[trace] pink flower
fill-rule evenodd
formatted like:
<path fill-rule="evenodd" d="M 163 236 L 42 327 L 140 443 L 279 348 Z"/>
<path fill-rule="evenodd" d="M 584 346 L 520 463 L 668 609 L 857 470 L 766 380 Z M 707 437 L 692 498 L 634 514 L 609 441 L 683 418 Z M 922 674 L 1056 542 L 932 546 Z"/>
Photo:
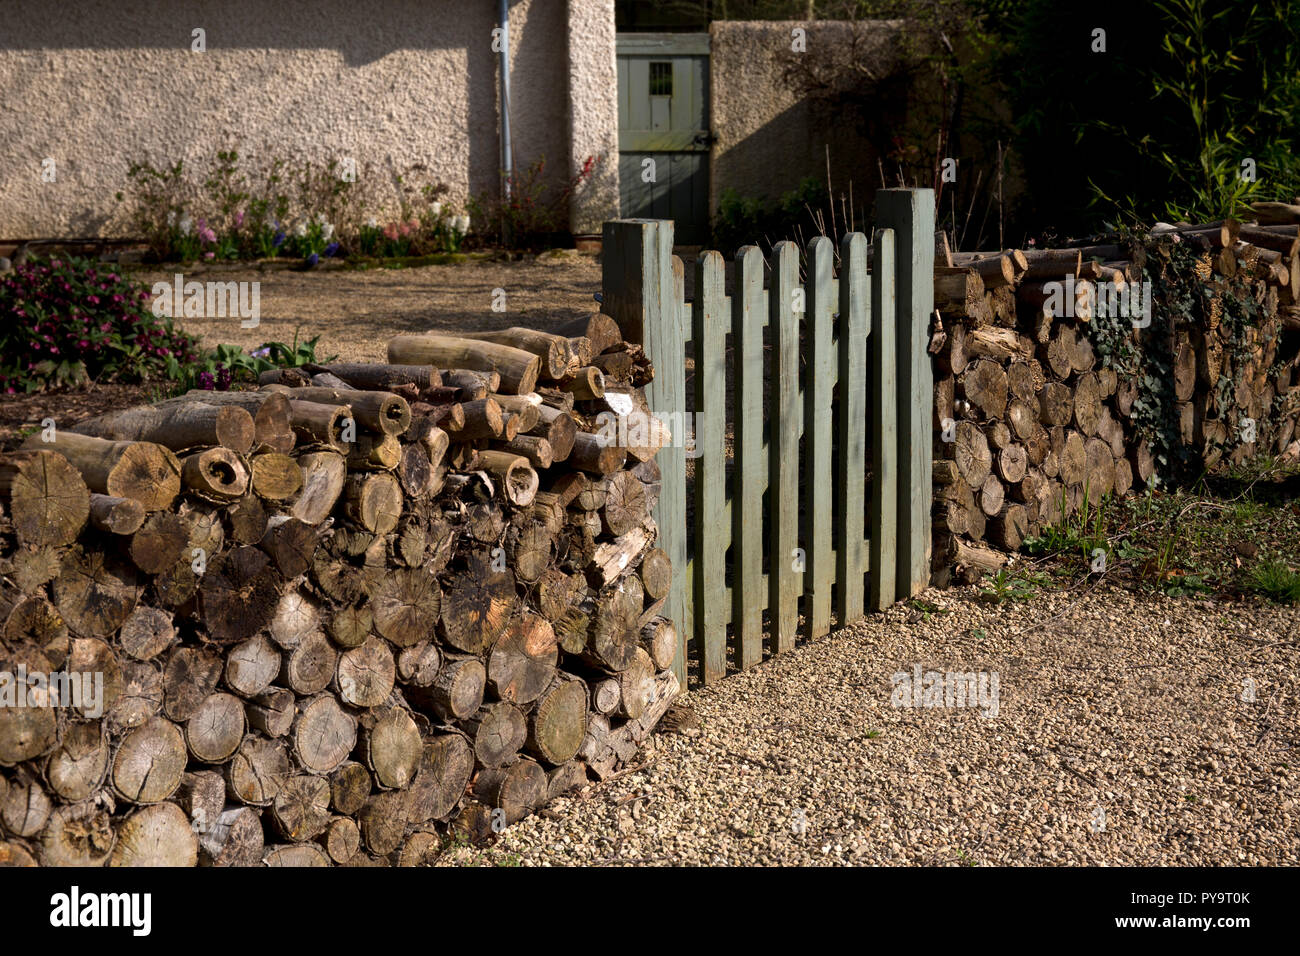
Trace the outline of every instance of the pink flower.
<path fill-rule="evenodd" d="M 215 252 L 211 251 L 204 252 L 204 259 L 213 259 L 215 256 Z"/>
<path fill-rule="evenodd" d="M 244 220 L 244 210 L 239 210 L 234 215 L 233 220 L 236 228 L 242 227 Z"/>

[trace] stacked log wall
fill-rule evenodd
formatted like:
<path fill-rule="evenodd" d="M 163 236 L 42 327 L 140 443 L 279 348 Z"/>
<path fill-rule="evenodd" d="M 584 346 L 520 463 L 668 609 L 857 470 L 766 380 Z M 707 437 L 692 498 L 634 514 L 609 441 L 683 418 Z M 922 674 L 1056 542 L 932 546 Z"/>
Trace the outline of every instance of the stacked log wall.
<path fill-rule="evenodd" d="M 1202 226 L 1158 227 L 1147 242 L 1058 249 L 954 254 L 953 265 L 935 270 L 936 324 L 930 347 L 935 366 L 933 527 L 934 581 L 973 580 L 1002 566 L 1023 541 L 1108 496 L 1123 496 L 1161 482 L 1169 485 L 1226 461 L 1237 465 L 1257 455 L 1300 458 L 1300 305 L 1300 246 L 1295 225 L 1244 225 L 1231 220 Z"/>
<path fill-rule="evenodd" d="M 609 426 L 639 407 L 652 370 L 638 346 L 623 343 L 612 320 L 595 314 L 558 336 L 518 328 L 479 336 L 400 336 L 389 345 L 390 365 L 327 364 L 269 372 L 255 390 L 195 392 L 40 435 L 0 459 L 0 675 L 0 861 L 52 865 L 422 865 L 456 838 L 484 838 L 564 793 L 611 776 L 632 762 L 679 688 L 671 667 L 678 644 L 675 626 L 660 615 L 672 572 L 649 513 L 660 491 L 654 454 L 665 435 Z M 90 676 L 86 697 L 38 687 L 36 675 Z M 645 435 L 644 446 L 620 447 L 619 435 Z"/>

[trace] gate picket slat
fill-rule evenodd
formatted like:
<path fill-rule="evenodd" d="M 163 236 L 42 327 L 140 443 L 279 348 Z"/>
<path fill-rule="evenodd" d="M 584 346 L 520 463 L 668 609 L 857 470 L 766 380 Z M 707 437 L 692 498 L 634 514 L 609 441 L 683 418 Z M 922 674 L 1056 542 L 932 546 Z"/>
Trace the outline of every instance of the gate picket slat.
<path fill-rule="evenodd" d="M 678 531 L 673 534 L 675 549 L 669 552 L 673 569 L 671 599 L 672 620 L 679 625 L 679 657 L 673 665 L 682 687 L 687 687 L 688 673 L 687 658 L 694 646 L 694 593 L 693 580 L 687 573 L 689 558 L 686 507 L 685 467 L 687 452 L 683 442 L 672 441 L 670 447 L 660 451 L 657 460 L 668 451 L 672 452 L 672 474 L 680 478 L 680 488 L 674 489 L 672 512 Z M 673 362 L 671 379 L 680 404 L 672 407 L 681 410 L 682 416 L 677 421 L 686 422 L 686 389 L 684 344 L 691 329 L 690 312 L 685 302 L 685 269 L 683 261 L 671 252 L 671 243 L 667 250 L 669 267 L 665 272 L 663 292 L 672 306 L 664 306 L 664 312 L 675 316 L 670 330 L 681 337 L 679 344 L 669 352 Z M 663 470 L 663 495 L 667 495 L 669 471 Z M 665 372 L 657 371 L 657 377 Z"/>
<path fill-rule="evenodd" d="M 767 466 L 763 446 L 763 329 L 762 324 L 764 264 L 760 248 L 748 245 L 736 253 L 732 321 L 735 379 L 735 479 L 732 506 L 732 552 L 734 565 L 732 616 L 736 666 L 743 670 L 762 662 L 762 560 L 764 541 L 762 498 L 767 482 Z"/>
<path fill-rule="evenodd" d="M 870 397 L 872 474 L 869 561 L 871 573 L 870 607 L 875 610 L 884 610 L 894 602 L 896 590 L 896 517 L 898 501 L 897 476 L 897 386 L 895 372 L 895 285 L 894 235 L 893 229 L 879 229 L 875 232 L 871 308 L 873 328 L 870 339 L 871 387 Z"/>
<path fill-rule="evenodd" d="M 691 307 L 695 361 L 695 389 L 696 439 L 694 537 L 695 632 L 701 660 L 700 678 L 706 685 L 726 676 L 726 540 L 723 517 L 726 502 L 724 433 L 726 410 L 726 334 L 729 317 L 724 310 L 725 262 L 719 252 L 707 251 L 696 260 L 695 297 Z"/>
<path fill-rule="evenodd" d="M 769 509 L 769 628 L 772 653 L 780 653 L 793 648 L 796 634 L 800 582 L 793 565 L 794 551 L 798 544 L 798 515 L 793 503 L 798 501 L 798 427 L 803 413 L 799 393 L 799 318 L 792 308 L 799 277 L 799 259 L 797 245 L 783 240 L 773 248 L 773 267 L 769 300 L 772 355 L 772 393 L 770 450 Z"/>
<path fill-rule="evenodd" d="M 835 371 L 832 318 L 836 304 L 830 294 L 835 246 L 829 238 L 820 235 L 809 243 L 806 326 L 808 382 L 805 387 L 805 545 L 808 570 L 804 582 L 805 608 L 805 631 L 808 637 L 814 638 L 829 634 L 834 573 L 832 550 L 832 518 L 833 378 Z"/>
<path fill-rule="evenodd" d="M 928 346 L 933 307 L 935 196 L 931 189 L 881 189 L 876 194 L 877 217 L 883 226 L 894 229 L 896 264 L 895 308 L 899 414 L 897 455 L 898 459 L 897 575 L 896 596 L 899 601 L 915 595 L 928 586 L 930 573 L 932 457 L 933 375 Z"/>
<path fill-rule="evenodd" d="M 839 545 L 836 570 L 838 623 L 843 626 L 861 618 L 864 612 L 864 545 L 866 504 L 865 483 L 866 436 L 866 381 L 868 336 L 871 330 L 871 317 L 869 311 L 870 281 L 867 274 L 867 239 L 862 233 L 850 233 L 841 240 L 841 274 L 839 286 L 839 399 L 836 416 L 839 453 L 836 483 L 839 493 L 837 524 Z"/>

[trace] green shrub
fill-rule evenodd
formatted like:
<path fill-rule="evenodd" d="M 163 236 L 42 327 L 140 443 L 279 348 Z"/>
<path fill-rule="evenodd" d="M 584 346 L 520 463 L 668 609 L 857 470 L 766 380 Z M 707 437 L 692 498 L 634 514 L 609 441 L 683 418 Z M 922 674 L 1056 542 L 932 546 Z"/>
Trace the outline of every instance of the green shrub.
<path fill-rule="evenodd" d="M 237 384 L 256 384 L 262 372 L 277 368 L 296 368 L 311 364 L 326 364 L 335 360 L 338 356 L 318 357 L 316 353 L 320 335 L 300 342 L 296 331 L 293 343 L 267 342 L 249 352 L 230 344 L 220 344 L 184 370 L 169 394 L 179 394 L 191 389 L 226 390 Z"/>
<path fill-rule="evenodd" d="M 1158 219 L 1204 221 L 1240 213 L 1242 204 L 1261 199 L 1291 200 L 1300 190 L 1300 18 L 1295 0 L 1163 0 L 1149 5 L 1117 0 L 1030 0 L 1019 4 L 982 0 L 994 28 L 1006 39 L 999 75 L 1008 93 L 1018 168 L 1026 180 L 1017 219 L 1030 229 L 1077 235 L 1113 223 L 1120 212 L 1147 223 Z M 1255 182 L 1240 177 L 1242 159 L 1255 160 Z M 1093 28 L 1105 28 L 1105 51 L 1094 50 Z"/>
<path fill-rule="evenodd" d="M 155 316 L 148 307 L 149 288 L 90 260 L 71 256 L 30 260 L 0 282 L 0 390 L 8 394 L 39 391 L 47 387 L 81 385 L 93 380 L 130 383 L 181 377 L 182 369 L 199 359 L 195 338 L 175 329 L 170 318 Z"/>
<path fill-rule="evenodd" d="M 555 245 L 563 238 L 568 217 L 569 198 L 590 179 L 598 162 L 597 158 L 588 156 L 578 174 L 557 185 L 545 179 L 546 159 L 540 156 L 523 171 L 510 178 L 510 195 L 506 199 L 485 191 L 470 200 L 467 207 L 477 233 L 485 242 L 510 248 L 535 250 Z"/>
<path fill-rule="evenodd" d="M 827 218 L 824 214 L 830 200 L 825 185 L 813 176 L 800 181 L 797 188 L 785 193 L 777 200 L 763 200 L 743 196 L 732 188 L 725 189 L 720 198 L 718 212 L 712 224 L 712 244 L 727 256 L 746 244 L 760 245 L 767 253 L 778 242 L 784 240 L 799 241 L 801 245 L 809 239 L 823 233 Z"/>

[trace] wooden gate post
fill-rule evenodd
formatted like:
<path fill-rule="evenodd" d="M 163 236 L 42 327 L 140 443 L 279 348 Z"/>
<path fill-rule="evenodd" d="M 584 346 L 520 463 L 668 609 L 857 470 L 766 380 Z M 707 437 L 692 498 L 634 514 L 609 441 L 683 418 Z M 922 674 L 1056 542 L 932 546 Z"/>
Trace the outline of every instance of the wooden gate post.
<path fill-rule="evenodd" d="M 687 611 L 687 544 L 685 482 L 686 401 L 684 344 L 685 330 L 682 307 L 674 278 L 672 249 L 675 224 L 669 220 L 628 219 L 604 222 L 602 234 L 602 311 L 618 323 L 626 341 L 642 344 L 656 374 L 645 390 L 650 411 L 666 423 L 672 432 L 672 442 L 655 456 L 662 474 L 661 495 L 653 514 L 658 527 L 658 544 L 671 558 L 673 578 L 663 614 L 674 622 L 680 639 L 673 667 L 682 686 L 686 686 L 686 651 L 692 636 L 691 618 Z"/>
<path fill-rule="evenodd" d="M 894 230 L 896 273 L 896 332 L 898 404 L 898 483 L 896 596 L 900 600 L 913 596 L 928 587 L 931 543 L 932 427 L 933 374 L 927 349 L 933 306 L 935 199 L 932 189 L 883 189 L 876 192 L 877 226 Z"/>

